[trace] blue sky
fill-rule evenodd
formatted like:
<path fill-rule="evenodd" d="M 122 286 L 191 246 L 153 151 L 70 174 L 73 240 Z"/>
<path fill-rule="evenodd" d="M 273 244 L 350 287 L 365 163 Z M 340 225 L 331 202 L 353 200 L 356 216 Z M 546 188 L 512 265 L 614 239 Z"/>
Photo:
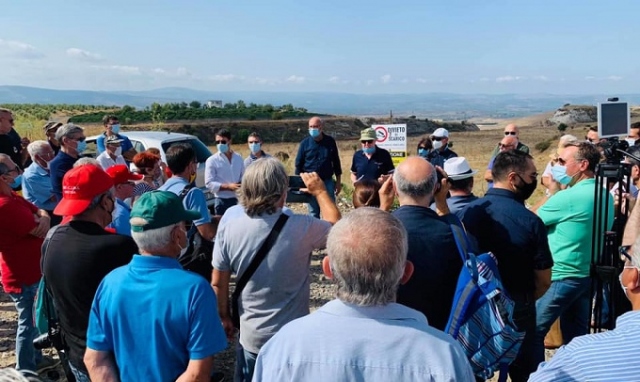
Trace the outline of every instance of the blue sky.
<path fill-rule="evenodd" d="M 63 89 L 114 90 L 140 90 L 176 86 L 205 90 L 324 91 L 358 93 L 415 93 L 438 92 L 469 93 L 505 93 L 610 94 L 637 93 L 640 80 L 640 52 L 638 48 L 640 0 L 599 1 L 450 0 L 394 1 L 327 0 L 313 2 L 298 0 L 249 1 L 207 0 L 114 0 L 105 2 L 72 0 L 20 1 L 3 1 L 0 17 L 0 84 L 33 86 Z"/>

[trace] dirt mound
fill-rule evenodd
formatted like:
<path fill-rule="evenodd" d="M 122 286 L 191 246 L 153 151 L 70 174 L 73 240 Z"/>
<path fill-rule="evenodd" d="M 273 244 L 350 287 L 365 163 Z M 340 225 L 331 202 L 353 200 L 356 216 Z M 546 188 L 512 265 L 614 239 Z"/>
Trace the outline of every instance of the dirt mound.
<path fill-rule="evenodd" d="M 597 106 L 580 105 L 576 106 L 572 105 L 568 105 L 561 108 L 557 109 L 553 116 L 548 121 L 555 124 L 563 123 L 567 125 L 572 125 L 578 123 L 593 123 L 597 122 Z"/>

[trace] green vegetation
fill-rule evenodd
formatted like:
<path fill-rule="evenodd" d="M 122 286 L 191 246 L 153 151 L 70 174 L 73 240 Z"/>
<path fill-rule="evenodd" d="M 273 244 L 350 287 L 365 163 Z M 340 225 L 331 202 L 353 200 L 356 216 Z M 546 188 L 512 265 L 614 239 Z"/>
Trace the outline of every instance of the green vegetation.
<path fill-rule="evenodd" d="M 539 151 L 539 152 L 543 152 L 549 148 L 552 142 L 555 137 L 554 138 L 541 141 L 535 144 L 535 149 Z"/>
<path fill-rule="evenodd" d="M 557 130 L 561 133 L 565 132 L 568 126 L 566 124 L 562 123 L 561 123 L 557 126 Z"/>

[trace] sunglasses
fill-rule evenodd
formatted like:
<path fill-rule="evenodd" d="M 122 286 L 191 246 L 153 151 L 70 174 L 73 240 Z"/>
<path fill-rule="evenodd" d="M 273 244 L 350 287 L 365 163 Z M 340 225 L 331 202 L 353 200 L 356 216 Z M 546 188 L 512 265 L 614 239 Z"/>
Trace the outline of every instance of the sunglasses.
<path fill-rule="evenodd" d="M 419 146 L 418 149 L 425 149 L 427 148 L 423 146 Z"/>
<path fill-rule="evenodd" d="M 434 141 L 440 141 L 444 139 L 444 137 L 431 137 L 431 140 Z"/>
<path fill-rule="evenodd" d="M 505 131 L 504 134 L 505 136 L 512 135 L 514 136 L 518 134 L 517 133 L 513 131 Z"/>
<path fill-rule="evenodd" d="M 250 141 L 247 143 L 252 144 L 261 143 L 258 141 Z"/>
<path fill-rule="evenodd" d="M 226 140 L 216 140 L 215 143 L 218 144 L 227 144 L 228 141 Z"/>
<path fill-rule="evenodd" d="M 631 256 L 628 252 L 628 251 L 630 248 L 630 246 L 620 246 L 619 248 L 620 260 L 624 262 L 627 260 L 630 262 L 632 262 L 632 260 Z"/>
<path fill-rule="evenodd" d="M 374 140 L 361 140 L 361 143 L 364 144 L 373 144 Z"/>

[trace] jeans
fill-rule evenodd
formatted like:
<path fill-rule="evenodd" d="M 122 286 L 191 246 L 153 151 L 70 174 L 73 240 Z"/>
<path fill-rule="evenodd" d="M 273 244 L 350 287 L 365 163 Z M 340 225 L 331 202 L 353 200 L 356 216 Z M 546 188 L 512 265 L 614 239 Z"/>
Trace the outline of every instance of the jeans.
<path fill-rule="evenodd" d="M 42 354 L 40 350 L 36 351 L 33 345 L 33 341 L 39 334 L 38 330 L 33 325 L 34 320 L 33 313 L 38 286 L 38 283 L 27 286 L 22 286 L 22 293 L 10 293 L 9 295 L 15 304 L 16 309 L 18 313 L 18 326 L 16 336 L 16 369 L 36 371 L 36 366 L 42 359 Z"/>
<path fill-rule="evenodd" d="M 237 202 L 238 202 L 236 198 L 217 198 L 217 196 L 214 200 L 214 206 L 213 204 L 214 211 L 214 215 L 223 215 L 226 210 L 233 206 L 237 204 Z"/>
<path fill-rule="evenodd" d="M 534 344 L 536 325 L 536 305 L 533 299 L 533 295 L 523 301 L 515 300 L 513 315 L 513 319 L 517 329 L 526 333 L 517 356 L 509 367 L 509 376 L 512 382 L 525 382 L 529 380 L 529 375 L 535 371 L 538 365 L 534 359 Z"/>
<path fill-rule="evenodd" d="M 69 366 L 72 372 L 76 379 L 76 382 L 91 382 L 89 376 L 82 371 L 78 369 L 70 362 L 69 361 Z"/>
<path fill-rule="evenodd" d="M 317 218 L 320 218 L 320 210 L 319 205 L 317 201 L 314 197 L 310 203 L 307 203 L 307 206 L 309 214 Z M 335 181 L 331 178 L 324 181 L 325 186 L 330 197 L 335 203 Z"/>
<path fill-rule="evenodd" d="M 236 345 L 236 363 L 234 375 L 234 382 L 251 382 L 255 368 L 257 354 L 252 353 L 244 349 L 239 342 L 239 336 Z"/>
<path fill-rule="evenodd" d="M 590 313 L 590 290 L 591 280 L 588 276 L 581 278 L 569 278 L 552 282 L 551 286 L 547 291 L 536 303 L 537 314 L 536 319 L 535 354 L 537 363 L 544 361 L 544 339 L 555 320 L 559 317 L 564 344 L 568 343 L 574 338 L 588 333 Z"/>

